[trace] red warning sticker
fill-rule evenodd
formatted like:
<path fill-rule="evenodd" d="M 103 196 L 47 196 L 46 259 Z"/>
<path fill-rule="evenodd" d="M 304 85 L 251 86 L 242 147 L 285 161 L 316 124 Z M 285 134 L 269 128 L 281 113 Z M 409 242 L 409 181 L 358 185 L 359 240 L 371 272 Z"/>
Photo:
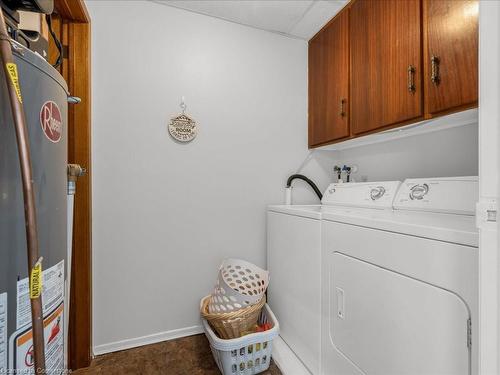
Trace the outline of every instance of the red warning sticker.
<path fill-rule="evenodd" d="M 60 141 L 62 134 L 62 118 L 60 110 L 56 103 L 52 101 L 46 101 L 42 107 L 40 113 L 40 121 L 41 127 L 45 135 L 51 142 L 56 143 Z"/>

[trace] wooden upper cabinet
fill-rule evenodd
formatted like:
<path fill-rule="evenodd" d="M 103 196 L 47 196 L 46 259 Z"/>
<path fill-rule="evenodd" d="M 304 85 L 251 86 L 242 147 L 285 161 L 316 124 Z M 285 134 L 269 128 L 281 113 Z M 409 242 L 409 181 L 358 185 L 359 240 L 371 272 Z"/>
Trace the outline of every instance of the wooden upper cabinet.
<path fill-rule="evenodd" d="M 421 61 L 421 9 L 419 0 L 355 0 L 350 9 L 351 76 L 351 110 L 350 125 L 354 135 L 360 134 L 410 121 L 423 116 L 423 95 L 421 81 L 422 76 Z"/>
<path fill-rule="evenodd" d="M 350 136 L 349 127 L 349 13 L 346 9 L 337 16 L 309 42 L 309 146 L 315 146 Z"/>
<path fill-rule="evenodd" d="M 425 99 L 426 114 L 430 117 L 441 112 L 449 112 L 463 109 L 477 105 L 478 97 L 478 1 L 446 0 L 423 0 L 424 22 L 424 81 L 426 94 Z"/>
<path fill-rule="evenodd" d="M 309 42 L 309 146 L 313 147 L 344 140 L 473 107 L 478 104 L 478 0 L 353 0 Z"/>

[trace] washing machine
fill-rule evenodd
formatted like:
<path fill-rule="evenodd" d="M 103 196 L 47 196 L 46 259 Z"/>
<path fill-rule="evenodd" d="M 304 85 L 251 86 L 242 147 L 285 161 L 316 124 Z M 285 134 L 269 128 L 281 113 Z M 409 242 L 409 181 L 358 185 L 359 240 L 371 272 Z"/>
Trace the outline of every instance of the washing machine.
<path fill-rule="evenodd" d="M 478 182 L 476 177 L 408 179 L 399 187 L 391 205 L 389 198 L 379 205 L 380 210 L 367 208 L 365 203 L 371 200 L 382 201 L 386 194 L 385 185 L 369 189 L 362 186 L 351 186 L 353 194 L 343 194 L 350 197 L 350 207 L 322 211 L 321 312 L 321 373 L 327 375 L 460 375 L 477 374 L 478 316 L 478 234 L 475 224 L 474 211 L 478 196 Z M 327 189 L 325 200 L 342 202 L 338 188 Z M 354 195 L 360 204 L 351 200 Z"/>
<path fill-rule="evenodd" d="M 321 279 L 320 275 L 321 263 L 321 205 L 277 205 L 268 207 L 267 216 L 267 266 L 270 273 L 270 283 L 268 289 L 268 303 L 280 323 L 280 337 L 273 347 L 273 355 L 284 373 L 288 372 L 282 366 L 288 366 L 291 374 L 310 373 L 318 375 L 320 363 L 321 323 L 320 316 L 321 306 L 320 297 Z M 281 360 L 279 356 L 284 357 L 287 351 L 294 352 Z M 293 361 L 298 362 L 294 365 L 290 365 Z"/>

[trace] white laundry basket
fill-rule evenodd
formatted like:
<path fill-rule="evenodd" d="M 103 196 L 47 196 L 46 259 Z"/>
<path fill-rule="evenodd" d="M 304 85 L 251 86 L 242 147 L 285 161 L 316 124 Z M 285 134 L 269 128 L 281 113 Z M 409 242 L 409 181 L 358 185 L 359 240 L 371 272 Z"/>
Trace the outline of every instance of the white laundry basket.
<path fill-rule="evenodd" d="M 218 277 L 215 288 L 208 306 L 209 313 L 223 313 L 237 311 L 257 303 L 260 301 L 266 290 L 269 283 L 269 272 L 260 268 L 252 263 L 239 259 L 225 259 L 219 269 Z"/>
<path fill-rule="evenodd" d="M 258 332 L 234 339 L 222 339 L 218 338 L 206 320 L 202 319 L 204 330 L 210 344 L 214 359 L 223 375 L 252 375 L 260 373 L 268 369 L 271 361 L 272 345 L 272 341 L 279 333 L 279 324 L 276 318 L 267 304 L 266 304 L 259 319 L 260 324 L 267 323 L 271 323 L 273 328 L 263 332 Z"/>

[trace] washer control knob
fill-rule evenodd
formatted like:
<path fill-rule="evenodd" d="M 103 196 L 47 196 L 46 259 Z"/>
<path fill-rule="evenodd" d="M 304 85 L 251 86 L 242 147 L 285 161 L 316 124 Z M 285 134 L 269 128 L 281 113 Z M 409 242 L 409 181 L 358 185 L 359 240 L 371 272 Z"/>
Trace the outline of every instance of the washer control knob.
<path fill-rule="evenodd" d="M 423 183 L 425 184 L 418 184 L 411 187 L 410 191 L 409 196 L 411 200 L 422 200 L 429 190 L 429 188 L 428 184 Z"/>
<path fill-rule="evenodd" d="M 371 189 L 370 194 L 370 198 L 374 201 L 379 199 L 384 195 L 386 191 L 384 187 L 382 186 L 378 186 L 376 187 Z"/>

